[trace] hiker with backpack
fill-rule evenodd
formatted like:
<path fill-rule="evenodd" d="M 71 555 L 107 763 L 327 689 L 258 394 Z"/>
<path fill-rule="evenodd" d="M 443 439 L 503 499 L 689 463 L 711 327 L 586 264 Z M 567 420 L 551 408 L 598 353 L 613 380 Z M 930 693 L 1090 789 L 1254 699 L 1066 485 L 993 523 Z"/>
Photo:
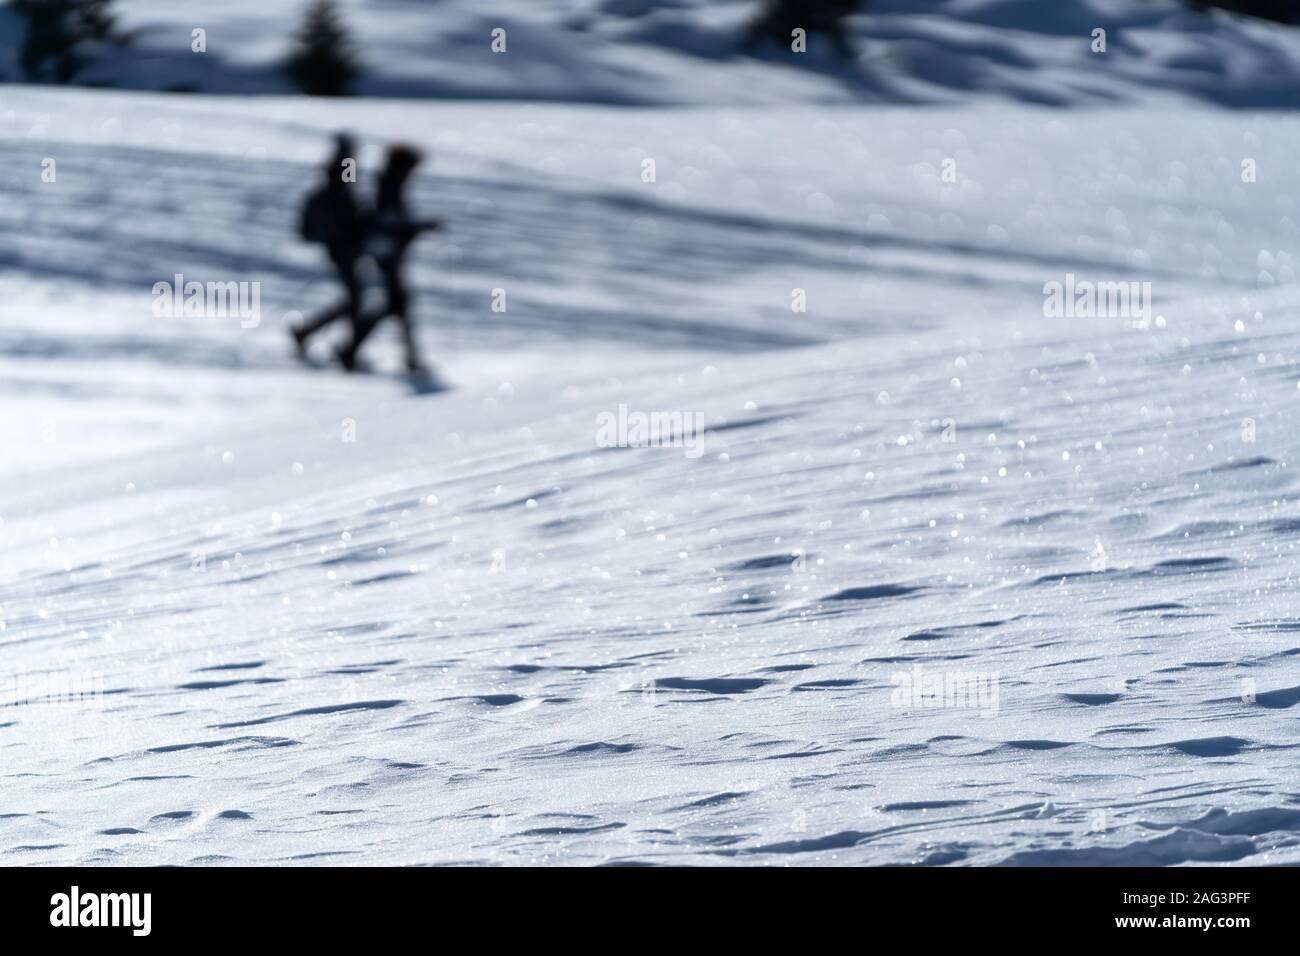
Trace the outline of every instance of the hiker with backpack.
<path fill-rule="evenodd" d="M 384 286 L 385 298 L 383 308 L 364 317 L 355 327 L 352 341 L 336 353 L 339 360 L 349 371 L 356 368 L 358 350 L 380 321 L 391 314 L 401 323 L 408 372 L 419 374 L 428 372 L 420 355 L 409 312 L 409 295 L 403 273 L 406 256 L 415 239 L 424 232 L 442 228 L 439 220 L 417 220 L 412 218 L 406 202 L 405 189 L 410 177 L 423 158 L 419 151 L 410 146 L 396 145 L 389 148 L 385 168 L 378 186 L 374 211 L 366 218 L 364 252 L 376 262 Z"/>
<path fill-rule="evenodd" d="M 354 194 L 356 176 L 348 177 L 347 170 L 355 169 L 356 143 L 350 136 L 338 133 L 333 155 L 324 170 L 324 182 L 308 196 L 303 208 L 300 224 L 300 236 L 308 242 L 323 244 L 334 270 L 344 289 L 344 298 L 309 321 L 291 330 L 299 355 L 305 358 L 309 337 L 344 315 L 351 320 L 354 338 L 361 321 L 362 286 L 359 273 L 363 244 L 363 214 Z"/>

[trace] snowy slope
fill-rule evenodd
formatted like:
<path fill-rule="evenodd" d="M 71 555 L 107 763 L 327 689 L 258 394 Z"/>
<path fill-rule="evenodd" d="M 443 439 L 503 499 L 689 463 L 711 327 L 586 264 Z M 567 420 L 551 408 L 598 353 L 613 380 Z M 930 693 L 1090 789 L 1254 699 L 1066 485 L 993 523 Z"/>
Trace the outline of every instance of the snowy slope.
<path fill-rule="evenodd" d="M 588 107 L 174 98 L 5 88 L 0 116 L 5 201 L 0 210 L 0 439 L 10 453 L 0 474 L 1 852 L 6 862 L 1088 863 L 1297 862 L 1294 708 L 1300 700 L 1294 600 L 1297 552 L 1295 208 L 1283 175 L 1300 131 L 1294 119 L 1119 109 L 1066 113 L 996 103 L 950 110 L 617 110 Z M 289 242 L 296 199 L 337 126 L 379 142 L 401 134 L 436 151 L 417 198 L 451 227 L 421 249 L 417 274 L 424 336 L 451 390 L 415 396 L 399 380 L 304 371 L 289 358 L 280 317 L 324 302 L 316 255 Z M 174 274 L 262 282 L 264 321 L 154 319 L 149 289 Z M 1067 276 L 1152 282 L 1152 319 L 1044 317 L 1043 285 Z M 601 448 L 595 423 L 617 408 L 702 414 L 703 448 Z M 997 701 L 930 708 L 896 695 L 916 675 L 993 681 Z M 88 699 L 43 701 L 33 687 L 93 689 Z M 1257 160 L 1258 182 L 1241 183 L 1241 158 Z M 40 182 L 45 157 L 58 159 L 58 183 Z M 644 157 L 657 158 L 658 182 L 640 182 Z M 790 312 L 794 288 L 807 292 L 808 313 Z M 496 287 L 508 290 L 508 312 L 489 309 Z"/>
<path fill-rule="evenodd" d="M 755 0 L 470 0 L 339 0 L 368 70 L 357 88 L 362 95 L 548 100 L 632 104 L 787 104 L 804 101 L 922 103 L 1001 99 L 1060 105 L 1134 102 L 1158 90 L 1230 106 L 1289 108 L 1300 89 L 1300 31 L 1248 18 L 1191 12 L 1181 0 L 873 0 L 850 25 L 860 62 L 848 69 L 813 39 L 807 56 L 792 57 L 780 49 L 746 49 L 741 38 L 758 5 Z M 105 50 L 79 80 L 89 85 L 220 93 L 291 93 L 280 68 L 304 4 L 230 0 L 215 5 L 204 0 L 119 0 L 114 6 L 129 48 Z M 22 28 L 13 12 L 0 6 L 0 78 L 17 78 Z M 492 31 L 506 30 L 506 54 L 491 52 Z M 192 32 L 207 31 L 207 52 L 192 52 Z M 1106 30 L 1106 53 L 1091 50 L 1096 28 Z"/>

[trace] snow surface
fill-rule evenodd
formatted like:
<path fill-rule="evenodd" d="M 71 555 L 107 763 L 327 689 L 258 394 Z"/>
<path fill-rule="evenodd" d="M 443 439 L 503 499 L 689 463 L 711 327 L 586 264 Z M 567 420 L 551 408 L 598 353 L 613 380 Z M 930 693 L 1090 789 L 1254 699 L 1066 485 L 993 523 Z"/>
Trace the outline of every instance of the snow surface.
<path fill-rule="evenodd" d="M 12 863 L 1147 863 L 1300 861 L 1294 708 L 1300 701 L 1295 406 L 1296 204 L 1288 175 L 1300 133 L 1297 120 L 1210 108 L 1061 110 L 996 101 L 929 109 L 811 106 L 626 110 L 599 106 L 238 99 L 0 87 L 0 445 L 8 453 L 0 473 L 0 859 Z M 290 356 L 282 322 L 328 301 L 319 254 L 291 240 L 297 204 L 338 127 L 364 134 L 366 175 L 384 141 L 413 138 L 436 156 L 417 186 L 418 206 L 450 227 L 420 247 L 415 275 L 424 339 L 450 389 L 417 395 L 396 375 L 348 376 L 301 368 Z M 154 318 L 149 290 L 173 277 L 261 282 L 263 321 Z M 1151 282 L 1150 318 L 1045 318 L 1043 285 L 1078 278 Z M 619 409 L 703 414 L 703 451 L 598 446 L 597 417 Z M 994 679 L 996 706 L 900 707 L 896 684 L 918 673 Z M 376 364 L 397 367 L 396 338 L 385 329 Z M 35 699 L 73 681 L 90 699 Z M 1242 183 L 1242 158 L 1257 161 L 1258 182 Z M 43 159 L 57 160 L 57 183 L 41 182 Z M 641 182 L 644 158 L 657 160 L 657 183 Z M 808 312 L 791 313 L 792 290 L 806 291 Z"/>
<path fill-rule="evenodd" d="M 928 103 L 1004 98 L 1042 104 L 1142 102 L 1155 90 L 1235 107 L 1291 108 L 1300 85 L 1300 32 L 1244 16 L 1189 11 L 1184 0 L 867 0 L 850 25 L 860 63 L 848 70 L 815 35 L 805 56 L 793 57 L 782 48 L 747 48 L 742 40 L 759 0 L 436 0 L 337 0 L 367 69 L 356 90 L 363 95 L 541 100 L 641 105 L 830 102 Z M 263 0 L 116 0 L 114 10 L 129 47 L 103 49 L 78 80 L 88 85 L 217 93 L 292 93 L 281 67 L 307 1 L 268 3 Z M 0 79 L 16 79 L 23 26 L 10 8 L 0 5 Z M 492 30 L 506 30 L 507 55 L 492 53 Z M 193 53 L 193 30 L 206 30 L 207 52 Z M 1092 52 L 1095 29 L 1106 30 L 1106 53 Z"/>

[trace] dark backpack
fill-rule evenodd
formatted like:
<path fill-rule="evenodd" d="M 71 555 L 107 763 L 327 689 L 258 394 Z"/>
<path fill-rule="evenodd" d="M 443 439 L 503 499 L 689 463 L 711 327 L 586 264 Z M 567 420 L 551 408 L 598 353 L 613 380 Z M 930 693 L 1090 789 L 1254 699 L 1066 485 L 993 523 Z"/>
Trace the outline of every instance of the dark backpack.
<path fill-rule="evenodd" d="M 334 237 L 334 228 L 332 202 L 328 185 L 324 185 L 310 193 L 304 202 L 300 223 L 300 235 L 304 240 L 314 243 L 329 243 Z"/>

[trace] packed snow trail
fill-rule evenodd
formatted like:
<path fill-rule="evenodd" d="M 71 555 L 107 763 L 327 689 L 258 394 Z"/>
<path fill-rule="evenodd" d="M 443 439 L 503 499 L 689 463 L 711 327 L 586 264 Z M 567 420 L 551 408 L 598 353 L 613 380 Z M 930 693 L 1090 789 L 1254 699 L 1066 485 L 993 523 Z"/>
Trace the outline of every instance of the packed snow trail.
<path fill-rule="evenodd" d="M 1005 105 L 946 111 L 611 111 L 554 107 L 288 103 L 6 90 L 0 142 L 7 172 L 0 218 L 0 369 L 11 458 L 0 480 L 0 642 L 10 686 L 0 701 L 0 850 L 8 862 L 1111 863 L 1296 862 L 1299 830 L 1292 710 L 1300 700 L 1295 584 L 1300 521 L 1295 502 L 1294 204 L 1277 175 L 1298 141 L 1295 121 L 1215 113 L 1057 112 Z M 295 202 L 339 125 L 379 142 L 416 131 L 436 153 L 418 204 L 450 222 L 446 239 L 422 247 L 420 315 L 453 392 L 415 397 L 393 382 L 299 369 L 280 324 L 323 266 L 289 241 Z M 149 289 L 174 274 L 263 282 L 262 323 L 153 318 Z M 1150 316 L 1046 317 L 1043 286 L 1069 277 L 1152 283 Z M 597 421 L 620 410 L 702 414 L 701 449 L 601 447 Z M 85 700 L 27 701 L 41 681 L 75 678 L 98 691 Z M 954 692 L 943 707 L 912 691 L 935 677 Z M 42 157 L 59 159 L 58 183 L 39 182 Z M 658 157 L 658 183 L 640 183 L 643 156 Z M 1258 182 L 1242 183 L 1242 155 L 1258 161 Z M 791 313 L 792 289 L 807 292 L 808 313 Z M 496 287 L 510 293 L 506 314 L 489 308 Z"/>

